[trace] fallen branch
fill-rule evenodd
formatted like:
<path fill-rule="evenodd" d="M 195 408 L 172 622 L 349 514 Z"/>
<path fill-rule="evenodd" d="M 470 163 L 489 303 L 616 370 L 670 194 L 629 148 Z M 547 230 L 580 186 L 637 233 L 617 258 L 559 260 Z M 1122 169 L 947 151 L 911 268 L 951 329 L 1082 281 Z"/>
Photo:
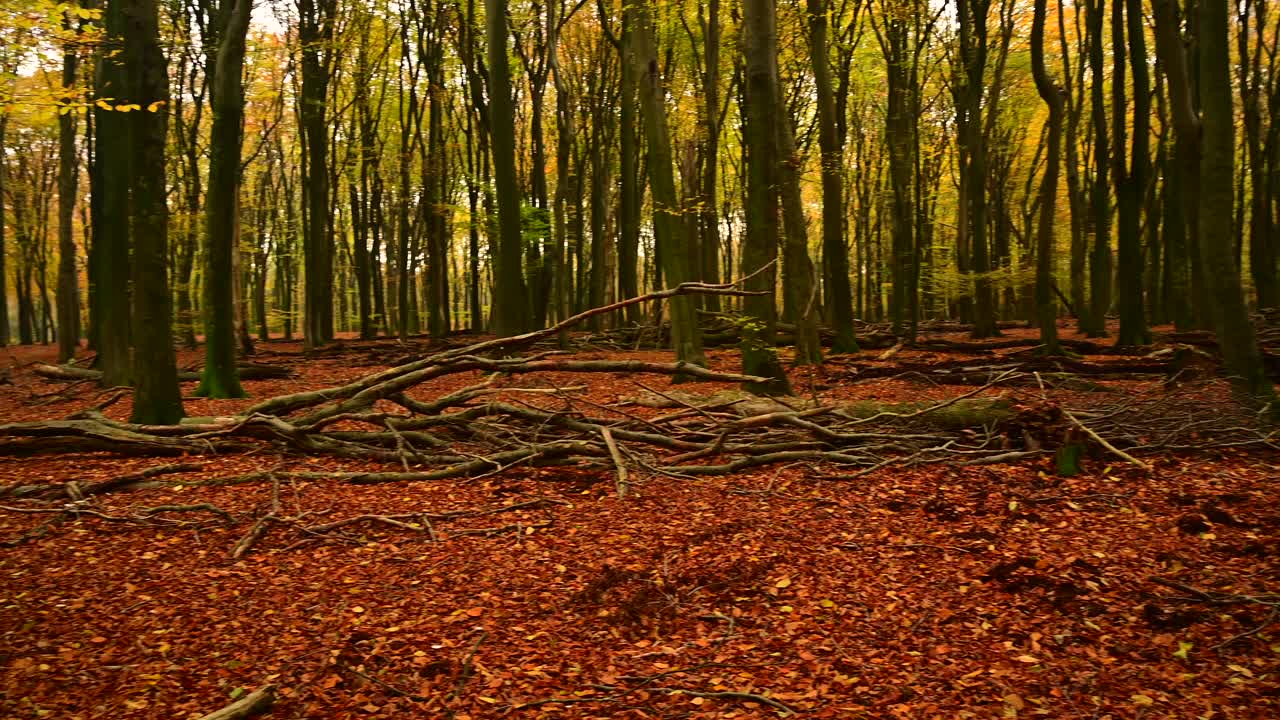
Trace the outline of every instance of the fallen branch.
<path fill-rule="evenodd" d="M 98 370 L 60 365 L 37 364 L 32 369 L 33 373 L 48 380 L 81 382 L 82 381 L 101 381 L 102 373 Z M 278 366 L 255 364 L 244 364 L 237 367 L 239 378 L 243 380 L 280 379 L 291 377 L 293 373 L 291 369 Z M 200 372 L 183 371 L 178 373 L 179 382 L 198 382 L 203 378 Z"/>
<path fill-rule="evenodd" d="M 626 498 L 627 490 L 628 473 L 623 459 L 616 443 L 608 427 L 602 427 L 601 432 L 616 468 L 617 476 L 616 488 L 619 499 Z"/>
<path fill-rule="evenodd" d="M 75 481 L 68 481 L 64 483 L 20 486 L 8 489 L 4 494 L 21 498 L 34 498 L 50 500 L 65 496 L 73 500 L 123 490 L 142 482 L 161 475 L 199 471 L 203 466 L 197 463 L 177 463 L 156 466 L 95 483 L 81 485 Z"/>
<path fill-rule="evenodd" d="M 267 712 L 275 702 L 276 696 L 276 686 L 269 684 L 251 693 L 223 708 L 203 716 L 198 720 L 240 720 Z"/>
<path fill-rule="evenodd" d="M 246 534 L 234 545 L 229 554 L 231 560 L 240 560 L 266 533 L 270 524 L 277 520 L 275 515 L 269 514 L 258 519 Z"/>
<path fill-rule="evenodd" d="M 1118 457 L 1144 470 L 1151 471 L 1151 466 L 1139 460 L 1128 453 L 1117 448 L 1103 437 L 1080 421 L 1076 416 L 1064 408 L 1062 411 L 1065 417 L 1068 419 L 1102 447 Z"/>

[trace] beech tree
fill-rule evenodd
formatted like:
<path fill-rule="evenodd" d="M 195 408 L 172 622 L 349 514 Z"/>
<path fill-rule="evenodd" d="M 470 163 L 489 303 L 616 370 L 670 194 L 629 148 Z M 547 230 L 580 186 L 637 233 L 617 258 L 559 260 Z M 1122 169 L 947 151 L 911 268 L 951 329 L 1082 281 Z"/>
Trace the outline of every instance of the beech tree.
<path fill-rule="evenodd" d="M 244 106 L 243 71 L 246 37 L 252 5 L 251 0 L 221 0 L 209 8 L 207 28 L 211 50 L 206 66 L 207 81 L 211 88 L 211 116 L 208 192 L 205 201 L 205 269 L 203 302 L 206 352 L 204 374 L 196 395 L 214 398 L 244 397 L 236 367 L 236 347 L 233 292 L 235 246 L 238 236 L 241 172 L 240 163 Z"/>

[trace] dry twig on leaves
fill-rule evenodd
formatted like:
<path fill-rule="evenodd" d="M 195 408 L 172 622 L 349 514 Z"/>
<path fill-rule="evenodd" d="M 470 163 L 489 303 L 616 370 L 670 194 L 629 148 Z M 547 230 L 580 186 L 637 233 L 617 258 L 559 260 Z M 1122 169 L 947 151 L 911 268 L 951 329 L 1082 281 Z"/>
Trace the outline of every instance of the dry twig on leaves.
<path fill-rule="evenodd" d="M 276 687 L 269 684 L 250 693 L 223 708 L 203 716 L 198 720 L 244 720 L 267 712 L 275 702 L 276 696 Z"/>

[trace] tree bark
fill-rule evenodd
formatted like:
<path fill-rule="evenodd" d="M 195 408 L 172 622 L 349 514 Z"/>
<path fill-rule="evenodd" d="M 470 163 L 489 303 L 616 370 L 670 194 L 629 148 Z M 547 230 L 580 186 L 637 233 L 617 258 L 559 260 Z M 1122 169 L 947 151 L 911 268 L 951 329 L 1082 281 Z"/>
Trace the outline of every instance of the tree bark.
<path fill-rule="evenodd" d="M 498 209 L 498 240 L 497 244 L 494 331 L 502 337 L 517 335 L 528 327 L 529 318 L 522 264 L 523 257 L 520 195 L 516 171 L 514 112 L 508 55 L 507 0 L 486 0 L 488 61 L 489 69 L 489 111 L 495 186 Z"/>
<path fill-rule="evenodd" d="M 76 113 L 71 107 L 61 108 L 59 118 L 58 239 L 59 260 L 57 288 L 58 362 L 66 362 L 73 358 L 79 345 L 80 333 L 80 316 L 76 246 L 74 241 L 73 222 L 78 186 L 78 152 L 76 146 Z M 75 87 L 78 61 L 77 50 L 73 44 L 67 43 L 64 48 L 62 83 L 65 92 L 71 92 Z M 70 18 L 64 20 L 64 30 L 71 30 Z M 3 283 L 0 283 L 0 294 L 4 294 Z M 0 241 L 0 255 L 4 249 Z"/>
<path fill-rule="evenodd" d="M 1094 167 L 1091 192 L 1093 242 L 1090 257 L 1090 299 L 1086 334 L 1090 337 L 1106 337 L 1106 316 L 1111 300 L 1110 203 L 1108 177 L 1108 159 L 1110 155 L 1105 98 L 1103 27 L 1103 11 L 1106 0 L 1086 0 L 1088 11 L 1087 31 L 1090 39 L 1089 61 L 1091 73 L 1091 110 L 1094 138 L 1093 145 Z"/>
<path fill-rule="evenodd" d="M 1036 251 L 1036 283 L 1035 290 L 1036 312 L 1044 354 L 1060 355 L 1056 326 L 1057 316 L 1052 289 L 1052 266 L 1060 149 L 1064 115 L 1064 94 L 1049 76 L 1046 66 L 1044 35 L 1048 0 L 1035 0 L 1031 38 L 1031 58 L 1034 81 L 1038 92 L 1048 107 L 1048 122 L 1045 169 L 1040 190 L 1039 224 Z"/>
<path fill-rule="evenodd" d="M 1220 346 L 1236 392 L 1248 400 L 1272 404 L 1275 400 L 1275 391 L 1265 372 L 1245 302 L 1239 269 L 1234 259 L 1232 224 L 1234 161 L 1234 119 L 1230 65 L 1229 17 L 1227 0 L 1199 0 L 1199 68 L 1202 134 L 1201 185 L 1199 193 L 1200 254 L 1213 306 L 1213 313 Z"/>
<path fill-rule="evenodd" d="M 642 188 L 637 166 L 639 141 L 636 122 L 637 84 L 637 69 L 632 60 L 635 28 L 635 11 L 632 2 L 623 2 L 619 50 L 621 61 L 620 78 L 619 153 L 618 276 L 618 288 L 620 296 L 627 298 L 638 296 L 640 292 L 638 274 L 641 196 Z M 634 325 L 640 322 L 642 309 L 637 305 L 628 305 L 625 311 L 626 320 Z"/>
<path fill-rule="evenodd" d="M 856 353 L 859 349 L 854 335 L 852 298 L 849 277 L 849 259 L 844 234 L 843 142 L 837 131 L 837 120 L 828 53 L 828 2 L 824 0 L 808 0 L 811 66 L 814 74 L 819 142 L 821 158 L 822 206 L 822 257 L 825 283 L 828 287 L 829 302 L 828 313 L 836 336 L 831 348 L 833 354 Z"/>
<path fill-rule="evenodd" d="M 745 298 L 743 303 L 742 350 L 744 374 L 768 378 L 766 382 L 745 384 L 746 389 L 759 394 L 791 394 L 790 383 L 780 364 L 773 343 L 777 319 L 775 296 L 775 264 L 779 239 L 779 163 L 777 123 L 786 121 L 776 113 L 780 105 L 776 60 L 777 46 L 775 6 L 770 0 L 745 0 L 743 8 L 743 43 L 745 62 L 745 126 L 743 135 L 747 178 L 746 234 L 742 248 L 742 272 L 756 275 L 743 285 L 746 290 L 767 293 Z"/>
<path fill-rule="evenodd" d="M 103 371 L 102 386 L 107 387 L 130 384 L 131 362 L 130 352 L 129 249 L 129 185 L 127 178 L 129 156 L 128 129 L 125 114 L 95 106 L 93 111 L 96 134 L 94 162 L 97 182 L 93 185 L 94 201 L 94 244 L 90 267 L 91 302 L 97 327 L 98 366 Z M 95 90 L 98 97 L 123 99 L 127 92 L 123 58 L 102 48 L 99 52 Z M 103 18 L 105 32 L 118 43 L 123 39 L 125 18 L 121 0 L 105 4 Z"/>
<path fill-rule="evenodd" d="M 653 223 L 655 239 L 661 251 L 662 268 L 668 283 L 674 286 L 694 279 L 689 270 L 687 226 L 680 217 L 681 206 L 676 193 L 671 142 L 667 127 L 664 89 L 654 33 L 651 0 L 644 0 L 635 7 L 634 56 L 641 110 L 649 152 L 648 167 L 653 206 Z M 704 366 L 706 362 L 693 300 L 687 296 L 675 296 L 669 302 L 672 331 L 672 341 L 678 361 Z"/>
<path fill-rule="evenodd" d="M 134 395 L 131 422 L 145 424 L 174 424 L 184 416 L 171 329 L 171 302 L 168 282 L 167 207 L 165 151 L 167 138 L 168 68 L 160 43 L 156 0 L 123 0 L 127 19 L 124 50 L 131 99 L 141 108 L 128 114 L 130 149 L 128 167 L 131 208 L 133 311 L 134 342 L 133 355 Z"/>
<path fill-rule="evenodd" d="M 306 156 L 303 180 L 306 208 L 303 250 L 305 270 L 304 305 L 305 344 L 309 348 L 319 347 L 333 339 L 333 241 L 330 231 L 330 192 L 329 183 L 327 107 L 336 5 L 336 0 L 298 0 L 298 36 L 301 47 L 300 128 Z"/>
<path fill-rule="evenodd" d="M 6 168 L 5 155 L 7 128 L 9 119 L 8 112 L 0 112 L 0 348 L 7 346 L 10 341 L 10 328 L 6 260 L 7 253 L 6 244 L 6 217 L 4 197 L 6 196 Z"/>
<path fill-rule="evenodd" d="M 211 25 L 216 43 L 209 65 L 211 121 L 208 188 L 205 201 L 205 224 L 206 228 L 203 291 L 203 301 L 206 353 L 204 377 L 195 395 L 213 398 L 236 398 L 246 396 L 236 373 L 237 327 L 235 312 L 237 306 L 235 256 L 239 223 L 240 163 L 244 109 L 243 72 L 246 37 L 251 11 L 251 0 L 229 0 L 235 3 L 224 13 L 212 13 Z"/>
<path fill-rule="evenodd" d="M 1118 304 L 1120 322 L 1116 343 L 1120 345 L 1143 345 L 1151 342 L 1145 314 L 1142 252 L 1141 215 L 1148 174 L 1149 158 L 1150 91 L 1148 79 L 1145 29 L 1140 0 L 1113 0 L 1112 26 L 1114 63 L 1112 81 L 1114 137 L 1112 151 L 1112 169 L 1117 199 L 1118 231 Z M 1132 71 L 1133 99 L 1131 154 L 1126 149 L 1126 128 L 1129 118 L 1126 106 L 1124 78 L 1126 60 Z"/>

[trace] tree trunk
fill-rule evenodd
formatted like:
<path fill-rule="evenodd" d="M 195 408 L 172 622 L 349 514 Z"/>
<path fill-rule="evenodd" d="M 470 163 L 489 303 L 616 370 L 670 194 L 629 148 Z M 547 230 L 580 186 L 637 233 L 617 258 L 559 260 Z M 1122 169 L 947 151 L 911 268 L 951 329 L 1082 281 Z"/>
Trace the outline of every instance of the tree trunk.
<path fill-rule="evenodd" d="M 516 167 L 514 113 L 508 55 L 507 0 L 486 0 L 488 61 L 489 71 L 489 106 L 495 186 L 498 209 L 498 240 L 497 244 L 494 331 L 500 336 L 510 336 L 522 333 L 528 328 L 529 316 L 522 265 L 523 254 L 520 197 Z"/>
<path fill-rule="evenodd" d="M 1193 82 L 1183 45 L 1177 6 L 1174 0 L 1153 0 L 1158 58 L 1166 76 L 1169 98 L 1169 113 L 1173 126 L 1173 147 L 1169 156 L 1171 165 L 1165 175 L 1164 234 L 1170 268 L 1168 275 L 1172 294 L 1179 287 L 1183 288 L 1180 301 L 1175 295 L 1174 322 L 1180 330 L 1202 325 L 1201 319 L 1210 312 L 1200 254 L 1199 190 L 1201 179 L 1200 121 L 1197 115 Z"/>
<path fill-rule="evenodd" d="M 744 374 L 768 378 L 765 383 L 747 383 L 746 389 L 761 394 L 791 394 L 791 386 L 773 347 L 777 318 L 775 300 L 775 264 L 779 239 L 779 162 L 778 141 L 780 134 L 777 123 L 786 121 L 776 113 L 781 104 L 778 84 L 776 59 L 777 47 L 775 7 L 771 0 L 745 0 L 743 8 L 743 48 L 745 63 L 745 124 L 743 136 L 747 175 L 746 232 L 741 252 L 743 275 L 755 274 L 743 289 L 766 293 L 745 298 L 743 304 L 742 351 Z"/>
<path fill-rule="evenodd" d="M 80 329 L 79 297 L 73 222 L 78 185 L 78 152 L 76 146 L 76 114 L 69 108 L 59 116 L 58 239 L 59 259 L 57 289 L 58 358 L 60 363 L 72 360 L 79 345 Z M 70 92 L 75 87 L 78 60 L 76 47 L 66 43 L 64 50 L 62 83 L 65 91 Z M 71 30 L 71 22 L 66 18 L 63 29 Z M 3 283 L 0 283 L 0 294 L 4 293 Z M 4 250 L 0 242 L 0 254 Z"/>
<path fill-rule="evenodd" d="M 779 92 L 774 96 L 778 103 L 775 111 L 778 149 L 778 166 L 785 232 L 784 239 L 783 290 L 786 301 L 794 310 L 794 322 L 796 327 L 794 365 L 822 365 L 822 352 L 818 328 L 817 278 L 808 250 L 807 224 L 802 203 L 799 170 L 802 160 L 797 154 L 790 116 Z"/>
<path fill-rule="evenodd" d="M 7 128 L 9 118 L 7 112 L 0 112 L 0 349 L 10 344 L 10 328 L 6 260 L 7 253 L 6 244 L 6 218 L 4 199 L 6 195 L 6 168 L 5 155 Z"/>
<path fill-rule="evenodd" d="M 239 222 L 240 162 L 244 105 L 242 80 L 246 37 L 251 11 L 251 0 L 236 0 L 226 15 L 225 25 L 215 31 L 217 44 L 209 78 L 212 119 L 209 156 L 209 177 L 205 208 L 206 234 L 203 293 L 206 345 L 204 377 L 195 395 L 213 398 L 233 398 L 246 396 L 236 372 L 236 271 L 234 265 Z"/>
<path fill-rule="evenodd" d="M 97 181 L 93 188 L 95 203 L 93 262 L 90 267 L 91 304 L 96 317 L 98 364 L 103 373 L 101 384 L 105 388 L 130 384 L 131 365 L 130 342 L 129 183 L 120 181 L 127 178 L 130 154 L 127 114 L 95 106 L 93 111 L 97 135 L 95 144 Z M 106 98 L 127 98 L 125 70 L 122 57 L 102 47 L 97 63 L 96 96 Z M 118 41 L 124 37 L 126 20 L 122 0 L 115 0 L 106 4 L 104 15 L 104 29 L 109 36 Z"/>
<path fill-rule="evenodd" d="M 708 283 L 719 283 L 720 245 L 720 223 L 716 200 L 718 195 L 718 166 L 720 150 L 720 81 L 721 41 L 720 0 L 709 0 L 706 7 L 707 19 L 702 18 L 702 5 L 699 5 L 699 18 L 703 26 L 704 43 L 703 104 L 704 130 L 705 136 L 702 157 L 702 182 L 699 212 L 700 237 L 699 241 L 701 280 Z M 706 309 L 713 312 L 720 311 L 720 296 L 710 295 L 700 299 Z"/>
<path fill-rule="evenodd" d="M 988 244 L 988 214 L 986 198 L 987 158 L 987 142 L 983 127 L 983 112 L 986 83 L 985 76 L 988 52 L 987 16 L 991 0 L 961 0 L 959 29 L 963 82 L 962 102 L 960 109 L 959 132 L 967 154 L 967 162 L 964 168 L 968 192 L 967 240 L 972 260 L 970 268 L 975 277 L 973 292 L 974 296 L 973 337 L 984 338 L 1000 335 L 996 324 L 995 299 L 990 274 L 992 269 Z M 986 113 L 993 114 L 994 108 L 987 108 Z"/>
<path fill-rule="evenodd" d="M 625 298 L 639 296 L 638 274 L 641 196 L 642 190 L 637 167 L 638 139 L 636 123 L 637 77 L 638 71 L 632 60 L 635 29 L 635 11 L 632 2 L 623 2 L 622 25 L 619 50 L 621 59 L 620 79 L 619 148 L 620 194 L 618 224 L 618 276 L 619 294 Z M 629 305 L 624 312 L 627 322 L 637 325 L 641 318 L 639 305 Z"/>
<path fill-rule="evenodd" d="M 128 168 L 131 194 L 131 231 L 133 243 L 132 281 L 133 285 L 133 327 L 138 330 L 134 337 L 133 362 L 134 395 L 131 422 L 142 424 L 176 424 L 184 415 L 171 328 L 171 302 L 168 283 L 167 212 L 165 151 L 167 138 L 167 114 L 164 109 L 169 99 L 167 65 L 160 43 L 156 0 L 125 0 L 126 28 L 124 54 L 131 100 L 142 108 L 127 115 L 130 145 Z"/>
<path fill-rule="evenodd" d="M 1110 305 L 1111 275 L 1110 226 L 1110 206 L 1108 178 L 1108 161 L 1110 149 L 1108 137 L 1105 97 L 1103 26 L 1102 15 L 1106 0 L 1086 0 L 1088 11 L 1088 35 L 1090 39 L 1089 59 L 1091 74 L 1091 111 L 1094 136 L 1093 146 L 1094 170 L 1091 192 L 1093 239 L 1092 251 L 1090 255 L 1090 299 L 1086 334 L 1090 337 L 1106 337 L 1106 314 Z"/>
<path fill-rule="evenodd" d="M 1031 58 L 1034 81 L 1038 92 L 1048 107 L 1048 124 L 1045 169 L 1040 190 L 1039 224 L 1036 251 L 1036 281 L 1035 290 L 1036 312 L 1044 354 L 1060 355 L 1056 325 L 1057 317 L 1052 288 L 1052 266 L 1060 148 L 1065 104 L 1062 90 L 1050 78 L 1046 69 L 1044 34 L 1047 10 L 1047 0 L 1035 0 L 1031 41 Z"/>
<path fill-rule="evenodd" d="M 336 6 L 336 0 L 298 0 L 298 35 L 301 46 L 300 128 L 306 155 L 303 180 L 307 209 L 303 239 L 305 286 L 304 306 L 305 342 L 308 348 L 318 347 L 333 339 L 333 241 L 330 232 L 330 196 L 328 164 L 328 119 L 326 113 Z"/>
<path fill-rule="evenodd" d="M 667 283 L 674 286 L 694 279 L 689 270 L 687 249 L 690 238 L 682 237 L 687 226 L 680 218 L 681 208 L 675 186 L 671 142 L 667 127 L 665 97 L 654 32 L 651 0 L 637 3 L 635 10 L 634 57 L 641 109 L 649 152 L 648 167 L 653 206 L 653 223 L 655 239 L 662 252 L 661 260 Z M 694 302 L 690 296 L 672 297 L 669 302 L 673 344 L 678 361 L 701 365 L 706 364 Z"/>
<path fill-rule="evenodd" d="M 828 54 L 828 3 L 824 0 L 808 0 L 811 65 L 813 70 L 817 103 L 818 136 L 821 155 L 822 209 L 822 256 L 823 274 L 828 290 L 828 314 L 836 335 L 831 348 L 833 354 L 856 353 L 858 349 L 853 326 L 853 312 L 849 274 L 848 251 L 844 236 L 843 138 L 837 134 L 837 121 Z"/>
<path fill-rule="evenodd" d="M 1275 399 L 1274 389 L 1266 374 L 1245 303 L 1239 268 L 1234 261 L 1232 224 L 1234 161 L 1234 118 L 1230 69 L 1229 17 L 1227 0 L 1199 0 L 1199 67 L 1202 135 L 1201 184 L 1199 194 L 1200 254 L 1211 299 L 1219 343 L 1236 391 L 1246 399 L 1271 404 Z"/>
<path fill-rule="evenodd" d="M 1118 230 L 1118 305 L 1120 320 L 1116 345 L 1144 345 L 1150 342 L 1144 305 L 1141 218 L 1149 165 L 1149 142 L 1150 98 L 1145 41 L 1145 25 L 1139 0 L 1113 0 L 1112 26 L 1114 67 L 1112 79 L 1114 137 L 1112 151 L 1112 164 L 1117 200 Z M 1126 128 L 1129 118 L 1126 108 L 1124 81 L 1126 54 L 1132 71 L 1133 101 L 1131 157 L 1126 154 Z M 1128 35 L 1127 54 L 1125 43 L 1126 30 Z"/>

